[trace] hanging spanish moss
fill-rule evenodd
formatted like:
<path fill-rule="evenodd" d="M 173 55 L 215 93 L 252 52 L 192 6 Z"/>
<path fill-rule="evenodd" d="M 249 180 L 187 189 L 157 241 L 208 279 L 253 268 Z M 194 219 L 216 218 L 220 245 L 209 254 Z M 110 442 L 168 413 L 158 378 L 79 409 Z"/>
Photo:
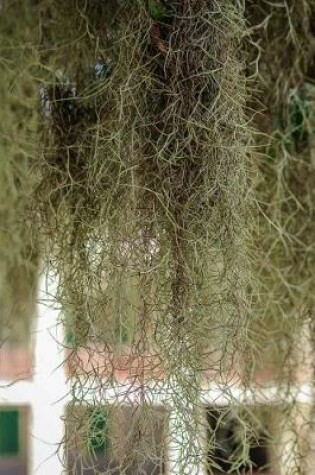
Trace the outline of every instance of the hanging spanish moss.
<path fill-rule="evenodd" d="M 281 372 L 282 376 L 288 377 L 283 368 L 291 369 L 286 363 L 299 338 L 297 331 L 311 322 L 313 312 L 314 260 L 313 235 L 314 231 L 313 220 L 314 199 L 313 195 L 314 167 L 312 156 L 315 106 L 314 101 L 315 86 L 314 79 L 314 33 L 311 29 L 315 11 L 315 2 L 296 1 L 273 4 L 263 1 L 258 3 L 249 1 L 247 5 L 247 15 L 251 23 L 251 40 L 252 44 L 249 70 L 256 89 L 253 93 L 251 105 L 256 111 L 254 118 L 257 130 L 255 161 L 259 174 L 257 185 L 257 202 L 259 214 L 259 224 L 257 230 L 257 242 L 262 254 L 257 258 L 259 280 L 261 285 L 260 294 L 262 312 L 257 311 L 257 326 L 251 339 L 258 344 L 259 338 L 257 330 L 262 340 L 257 348 L 259 352 L 264 348 L 262 362 L 266 366 L 266 356 Z M 275 337 L 269 338 L 271 330 Z"/>
<path fill-rule="evenodd" d="M 1 56 L 0 75 L 0 94 L 1 112 L 0 135 L 0 220 L 1 224 L 0 233 L 0 335 L 1 342 L 20 343 L 29 341 L 31 333 L 31 325 L 35 307 L 35 294 L 37 267 L 37 246 L 31 236 L 29 223 L 26 216 L 26 210 L 29 205 L 30 195 L 34 181 L 30 171 L 30 162 L 35 152 L 36 110 L 37 105 L 32 68 L 36 60 L 30 44 L 22 44 L 22 38 L 29 33 L 32 14 L 27 5 L 17 12 L 15 8 L 8 8 L 0 14 L 0 52 Z"/>
<path fill-rule="evenodd" d="M 218 4 L 218 10 L 204 2 L 175 4 L 162 10 L 161 18 L 140 2 L 122 6 L 119 2 L 102 6 L 98 3 L 88 5 L 68 2 L 66 6 L 57 4 L 50 12 L 52 24 L 57 26 L 50 34 L 59 46 L 57 55 L 53 55 L 54 69 L 41 89 L 43 145 L 37 163 L 43 172 L 36 196 L 42 215 L 42 225 L 50 243 L 49 258 L 55 258 L 61 281 L 59 297 L 67 313 L 79 326 L 76 336 L 82 344 L 85 338 L 113 346 L 125 338 L 136 348 L 141 341 L 160 352 L 167 327 L 177 339 L 194 332 L 201 356 L 210 339 L 203 332 L 211 324 L 214 346 L 219 350 L 219 325 L 226 323 L 226 333 L 235 334 L 244 312 L 241 289 L 245 281 L 246 267 L 244 225 L 246 205 L 246 136 L 244 111 L 245 82 L 238 52 L 243 26 L 240 12 L 229 5 Z M 72 25 L 70 32 L 65 24 L 67 17 Z M 69 33 L 66 41 L 62 36 L 65 30 Z"/>
<path fill-rule="evenodd" d="M 258 300 L 249 327 L 249 340 L 253 343 L 248 361 L 250 369 L 249 377 L 267 378 L 281 383 L 289 395 L 297 384 L 305 383 L 312 384 L 313 379 L 314 317 L 314 187 L 315 172 L 313 156 L 315 123 L 314 30 L 315 3 L 296 0 L 291 2 L 247 2 L 246 15 L 250 24 L 250 40 L 248 72 L 253 85 L 253 92 L 250 103 L 257 131 L 254 158 L 258 173 L 256 192 L 258 216 L 255 237 L 260 253 L 257 257 L 257 273 L 259 285 Z M 311 422 L 311 407 L 296 402 L 281 409 L 271 435 L 275 445 L 279 447 L 281 438 L 291 445 L 290 454 L 282 455 L 286 460 L 288 473 L 307 473 L 307 456 L 309 449 L 309 433 Z"/>
<path fill-rule="evenodd" d="M 284 405 L 275 409 L 250 408 L 235 404 L 227 410 L 208 410 L 208 428 L 202 427 L 201 392 L 204 385 L 266 382 L 280 381 L 289 393 L 304 366 L 301 355 L 312 339 L 314 260 L 314 141 L 315 111 L 313 0 L 271 1 L 193 0 L 107 0 L 36 0 L 20 8 L 19 0 L 4 8 L 6 21 L 1 26 L 1 47 L 4 53 L 0 92 L 7 120 L 1 125 L 5 201 L 4 226 L 0 239 L 4 240 L 3 283 L 15 278 L 13 268 L 32 273 L 36 246 L 32 239 L 35 224 L 45 264 L 55 270 L 59 281 L 57 300 L 61 305 L 69 367 L 78 385 L 90 377 L 99 392 L 117 384 L 122 372 L 130 378 L 129 398 L 140 387 L 141 399 L 132 406 L 108 407 L 82 400 L 75 399 L 66 412 L 67 467 L 73 475 L 86 468 L 135 474 L 147 469 L 147 460 L 162 471 L 165 466 L 175 473 L 186 474 L 186 466 L 200 468 L 208 456 L 209 473 L 214 469 L 246 471 L 255 465 L 253 452 L 258 439 L 277 448 L 267 464 L 278 465 L 284 437 L 298 431 L 298 404 Z M 162 386 L 168 390 L 168 406 L 157 409 L 146 398 L 146 390 Z M 175 463 L 166 453 L 166 447 L 181 454 L 182 461 Z M 300 458 L 307 453 L 301 436 L 295 445 Z M 25 204 L 31 212 L 33 232 L 20 222 L 29 222 Z M 202 431 L 209 436 L 209 447 L 197 435 Z M 119 428 L 123 423 L 130 428 L 124 434 Z M 176 443 L 175 431 L 184 436 Z M 7 95 L 8 81 L 14 94 Z M 13 18 L 17 8 L 22 19 Z"/>
<path fill-rule="evenodd" d="M 246 238 L 248 137 L 245 112 L 245 73 L 240 50 L 244 27 L 242 8 L 229 2 L 199 0 L 195 2 L 81 2 L 42 2 L 43 59 L 48 73 L 40 90 L 42 147 L 35 166 L 40 168 L 42 178 L 35 195 L 41 216 L 40 225 L 47 240 L 48 258 L 56 267 L 60 280 L 58 298 L 63 306 L 72 361 L 81 347 L 104 353 L 144 357 L 149 354 L 159 360 L 164 369 L 164 377 L 180 391 L 190 420 L 197 420 L 196 398 L 200 390 L 202 374 L 207 371 L 223 379 L 243 346 L 247 317 L 245 286 L 249 284 Z M 144 382 L 146 370 L 139 368 L 136 379 Z M 57 51 L 47 52 L 50 42 L 58 46 Z M 192 453 L 197 448 L 191 438 Z"/>

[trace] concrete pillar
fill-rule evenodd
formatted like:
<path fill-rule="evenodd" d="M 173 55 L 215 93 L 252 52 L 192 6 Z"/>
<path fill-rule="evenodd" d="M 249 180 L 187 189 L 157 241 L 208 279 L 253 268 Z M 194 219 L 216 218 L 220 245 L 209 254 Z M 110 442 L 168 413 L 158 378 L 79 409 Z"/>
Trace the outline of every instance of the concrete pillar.
<path fill-rule="evenodd" d="M 54 303 L 57 284 L 56 279 L 50 275 L 42 276 L 40 283 L 38 313 L 35 340 L 35 362 L 34 375 L 29 402 L 32 406 L 32 413 L 31 466 L 30 475 L 58 475 L 64 473 L 64 454 L 62 441 L 64 434 L 64 424 L 62 418 L 65 406 L 69 400 L 69 388 L 66 382 L 64 373 L 62 341 L 63 337 L 62 326 L 59 320 L 59 310 Z"/>

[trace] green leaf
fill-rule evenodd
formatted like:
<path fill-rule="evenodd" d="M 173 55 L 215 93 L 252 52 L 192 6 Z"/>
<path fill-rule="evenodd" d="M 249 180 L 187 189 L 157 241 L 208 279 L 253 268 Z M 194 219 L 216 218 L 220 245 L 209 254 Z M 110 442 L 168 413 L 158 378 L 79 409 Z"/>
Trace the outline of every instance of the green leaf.
<path fill-rule="evenodd" d="M 153 19 L 158 21 L 162 21 L 166 18 L 167 14 L 167 11 L 166 7 L 162 4 L 160 0 L 149 0 L 149 10 L 150 14 Z"/>

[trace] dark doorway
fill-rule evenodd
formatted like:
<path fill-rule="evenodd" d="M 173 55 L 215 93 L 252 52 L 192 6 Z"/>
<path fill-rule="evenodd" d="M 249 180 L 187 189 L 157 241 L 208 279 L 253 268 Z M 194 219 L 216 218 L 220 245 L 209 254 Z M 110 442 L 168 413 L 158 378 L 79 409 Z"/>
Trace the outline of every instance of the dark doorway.
<path fill-rule="evenodd" d="M 209 441 L 208 458 L 209 467 L 208 472 L 209 475 L 213 473 L 237 475 L 238 474 L 257 474 L 265 472 L 268 468 L 269 461 L 268 450 L 268 438 L 262 429 L 248 440 L 245 441 L 244 430 L 239 418 L 235 416 L 231 410 L 208 407 L 207 410 L 207 437 Z"/>

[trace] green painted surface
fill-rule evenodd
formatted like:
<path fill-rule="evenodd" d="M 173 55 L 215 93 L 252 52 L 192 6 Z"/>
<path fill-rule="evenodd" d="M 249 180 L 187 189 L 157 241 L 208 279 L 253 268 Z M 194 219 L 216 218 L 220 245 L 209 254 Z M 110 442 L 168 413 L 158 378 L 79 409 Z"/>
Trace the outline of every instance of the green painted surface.
<path fill-rule="evenodd" d="M 11 456 L 15 456 L 19 454 L 19 419 L 20 415 L 18 410 L 0 410 L 0 457 Z"/>
<path fill-rule="evenodd" d="M 89 448 L 92 452 L 97 453 L 104 452 L 107 450 L 109 441 L 108 426 L 108 412 L 103 409 L 94 409 L 90 411 L 89 422 L 89 427 L 88 442 Z"/>

